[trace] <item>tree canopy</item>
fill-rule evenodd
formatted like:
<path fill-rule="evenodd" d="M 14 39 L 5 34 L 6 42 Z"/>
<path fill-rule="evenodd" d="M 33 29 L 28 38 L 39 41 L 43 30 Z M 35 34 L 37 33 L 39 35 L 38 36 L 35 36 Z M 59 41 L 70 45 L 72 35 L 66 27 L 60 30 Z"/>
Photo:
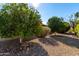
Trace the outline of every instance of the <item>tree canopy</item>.
<path fill-rule="evenodd" d="M 1 10 L 0 11 L 0 36 L 3 37 L 14 37 L 15 36 L 26 37 L 30 36 L 35 35 L 41 31 L 37 28 L 39 28 L 41 27 L 41 21 L 39 12 L 33 8 L 28 6 L 28 4 L 26 4 L 22 3 L 24 4 L 20 3 L 22 4 L 17 3 L 14 3 L 10 4 L 5 4 L 3 5 Z"/>

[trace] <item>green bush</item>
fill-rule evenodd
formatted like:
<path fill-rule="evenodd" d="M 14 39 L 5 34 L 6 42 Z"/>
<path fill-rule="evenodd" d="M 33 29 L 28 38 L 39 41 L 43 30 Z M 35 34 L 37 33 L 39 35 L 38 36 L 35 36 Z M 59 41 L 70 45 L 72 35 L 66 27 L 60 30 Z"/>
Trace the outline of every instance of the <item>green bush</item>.
<path fill-rule="evenodd" d="M 51 18 L 49 18 L 48 23 L 48 27 L 50 27 L 52 31 L 52 32 L 56 32 L 63 33 L 67 32 L 69 29 L 70 28 L 69 23 L 63 21 L 63 19 L 55 16 Z"/>
<path fill-rule="evenodd" d="M 41 23 L 40 16 L 38 11 L 33 8 L 29 7 L 28 4 L 23 4 L 25 3 L 21 4 L 23 3 L 18 4 L 20 3 L 15 4 L 17 3 L 13 3 L 11 4 L 7 4 L 3 5 L 1 10 L 0 11 L 0 36 L 5 38 L 9 37 L 7 38 L 12 37 L 17 37 L 15 36 L 22 38 L 28 37 L 28 38 L 34 35 L 37 35 L 39 33 L 41 28 L 40 29 Z"/>
<path fill-rule="evenodd" d="M 59 28 L 59 24 L 60 25 L 62 21 L 61 18 L 55 16 L 50 18 L 49 17 L 48 23 L 48 27 L 51 28 L 52 33 L 53 32 L 57 32 Z"/>
<path fill-rule="evenodd" d="M 65 22 L 62 22 L 60 25 L 58 32 L 60 33 L 64 33 L 68 31 L 70 28 L 70 27 L 69 23 Z"/>
<path fill-rule="evenodd" d="M 79 24 L 77 24 L 74 30 L 75 34 L 79 37 Z"/>

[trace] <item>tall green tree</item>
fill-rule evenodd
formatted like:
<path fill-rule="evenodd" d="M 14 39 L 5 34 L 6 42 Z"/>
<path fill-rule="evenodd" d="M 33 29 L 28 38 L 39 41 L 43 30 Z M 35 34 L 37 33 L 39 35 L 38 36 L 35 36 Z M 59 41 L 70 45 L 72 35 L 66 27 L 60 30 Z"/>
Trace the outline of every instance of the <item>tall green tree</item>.
<path fill-rule="evenodd" d="M 37 28 L 41 28 L 41 21 L 39 12 L 33 8 L 31 8 L 27 5 L 29 4 L 19 3 L 13 3 L 11 4 L 5 4 L 3 5 L 1 10 L 0 11 L 0 33 L 1 37 L 16 37 L 17 36 L 21 38 L 27 37 L 35 35 L 36 35 L 41 31 Z"/>

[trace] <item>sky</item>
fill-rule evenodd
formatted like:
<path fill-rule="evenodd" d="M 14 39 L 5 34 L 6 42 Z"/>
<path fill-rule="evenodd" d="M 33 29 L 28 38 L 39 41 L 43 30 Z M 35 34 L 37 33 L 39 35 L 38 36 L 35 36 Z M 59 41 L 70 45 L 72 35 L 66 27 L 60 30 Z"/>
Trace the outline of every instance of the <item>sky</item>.
<path fill-rule="evenodd" d="M 33 5 L 39 12 L 41 16 L 41 18 L 44 24 L 47 24 L 48 19 L 53 16 L 63 17 L 65 21 L 68 21 L 70 16 L 75 13 L 79 11 L 79 4 L 77 3 L 42 3 L 38 4 L 33 4 Z"/>

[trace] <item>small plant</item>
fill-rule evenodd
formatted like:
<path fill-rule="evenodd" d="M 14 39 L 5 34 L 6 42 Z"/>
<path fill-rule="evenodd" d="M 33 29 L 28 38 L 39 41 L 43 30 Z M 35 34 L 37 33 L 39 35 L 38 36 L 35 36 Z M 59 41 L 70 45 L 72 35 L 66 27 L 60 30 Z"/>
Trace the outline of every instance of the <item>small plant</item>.
<path fill-rule="evenodd" d="M 39 37 L 44 37 L 49 34 L 50 34 L 51 30 L 50 28 L 46 26 L 42 26 L 41 31 L 38 36 Z"/>

